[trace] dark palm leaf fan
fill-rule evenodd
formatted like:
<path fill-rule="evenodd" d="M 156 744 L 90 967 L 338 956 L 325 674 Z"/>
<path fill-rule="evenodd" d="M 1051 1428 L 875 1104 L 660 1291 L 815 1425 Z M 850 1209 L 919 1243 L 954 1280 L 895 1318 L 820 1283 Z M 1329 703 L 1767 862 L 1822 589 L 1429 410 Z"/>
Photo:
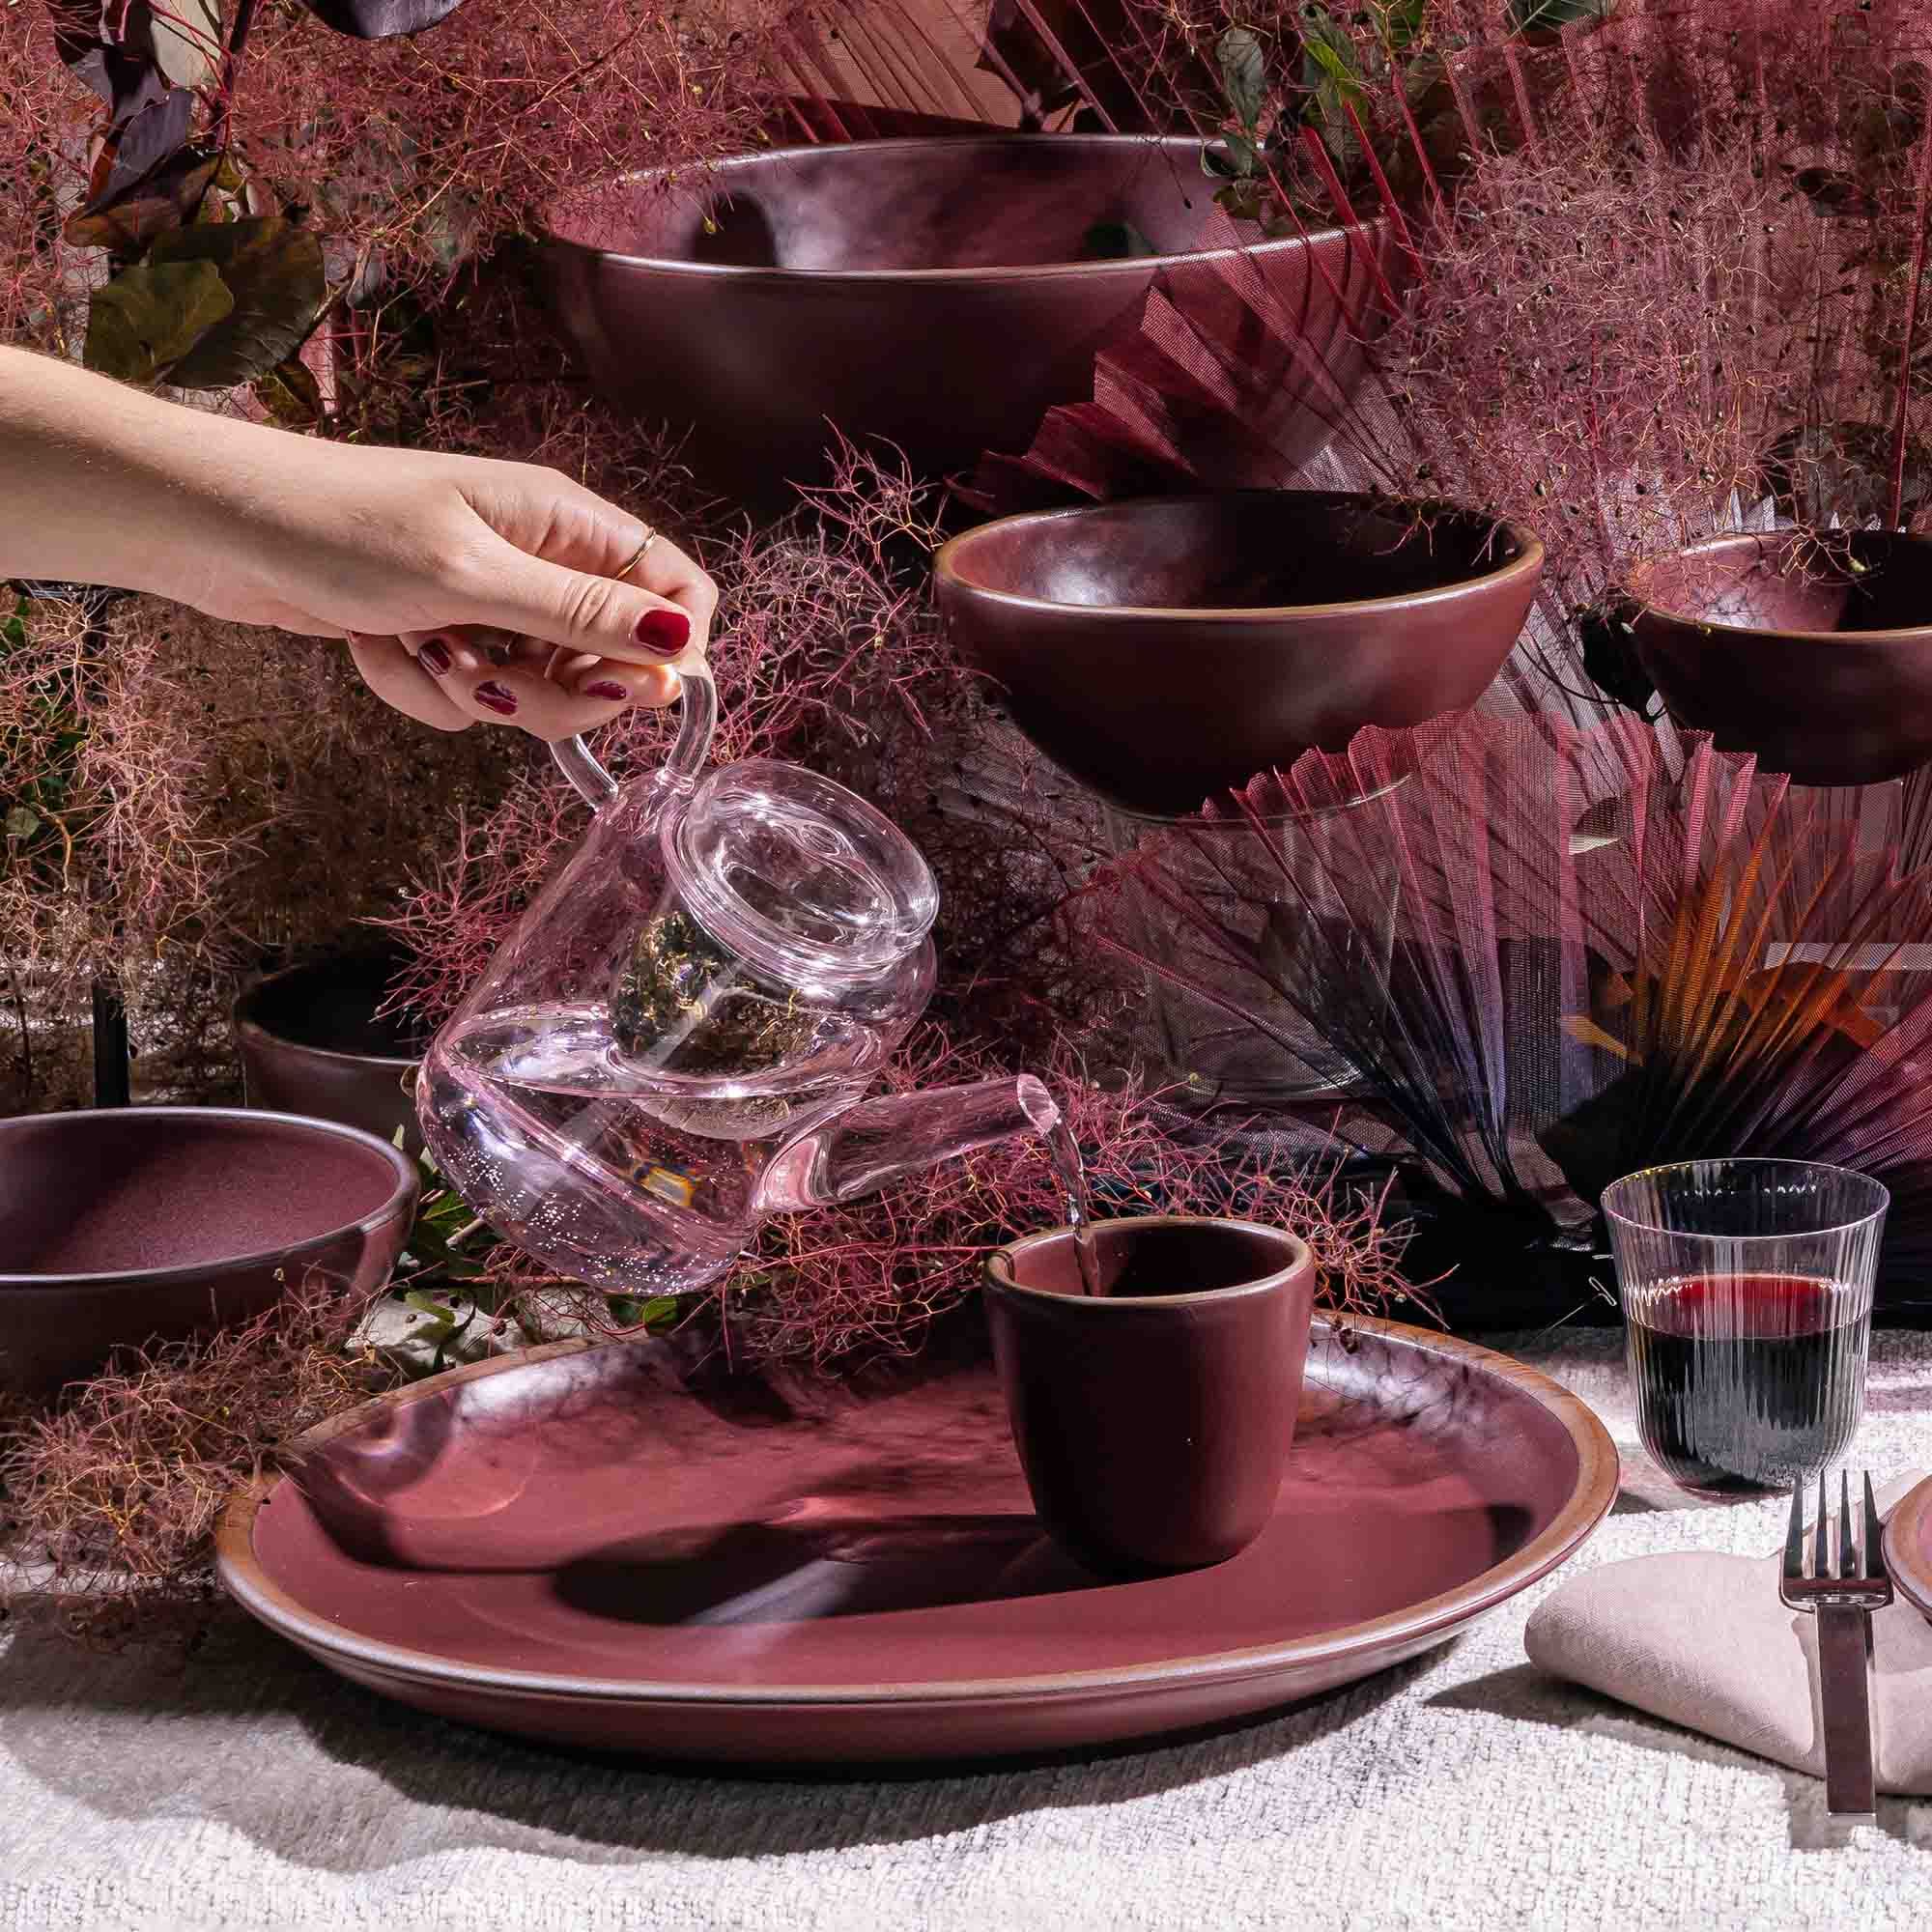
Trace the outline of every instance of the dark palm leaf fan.
<path fill-rule="evenodd" d="M 1895 1192 L 1886 1257 L 1894 1298 L 1932 1243 L 1932 973 L 1911 969 L 1932 950 L 1932 873 L 1897 871 L 1890 841 L 1838 809 L 1695 738 L 1677 753 L 1633 718 L 1585 730 L 1547 717 L 1475 717 L 1411 733 L 1363 732 L 1344 757 L 1314 753 L 1110 867 L 1067 911 L 1088 937 L 1293 1052 L 1310 1031 L 1357 1073 L 1340 1129 L 1365 1146 L 1390 1146 L 1432 1194 L 1461 1210 L 1470 1261 L 1492 1257 L 1506 1230 L 1522 1248 L 1568 1240 L 1589 1251 L 1595 1198 L 1614 1176 L 1662 1159 L 1753 1152 L 1834 1161 L 1874 1173 Z"/>

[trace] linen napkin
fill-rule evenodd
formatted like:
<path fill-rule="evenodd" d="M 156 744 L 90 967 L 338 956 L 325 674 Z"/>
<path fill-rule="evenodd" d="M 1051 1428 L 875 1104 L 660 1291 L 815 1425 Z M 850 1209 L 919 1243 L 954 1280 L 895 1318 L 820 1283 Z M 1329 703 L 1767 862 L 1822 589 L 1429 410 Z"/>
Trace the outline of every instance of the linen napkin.
<path fill-rule="evenodd" d="M 1682 1551 L 1627 1559 L 1582 1572 L 1543 1602 L 1528 1620 L 1524 1643 L 1532 1663 L 1645 1712 L 1815 1776 L 1824 1776 L 1823 1739 L 1818 1726 L 1815 1618 L 1784 1607 L 1776 1594 L 1783 1547 L 1764 1558 Z M 1891 1795 L 1932 1796 L 1932 1626 L 1910 1604 L 1897 1600 L 1873 1615 L 1872 1708 L 1878 1789 Z M 1921 1477 L 1916 1470 L 1887 1485 L 1876 1497 L 1888 1515 Z"/>

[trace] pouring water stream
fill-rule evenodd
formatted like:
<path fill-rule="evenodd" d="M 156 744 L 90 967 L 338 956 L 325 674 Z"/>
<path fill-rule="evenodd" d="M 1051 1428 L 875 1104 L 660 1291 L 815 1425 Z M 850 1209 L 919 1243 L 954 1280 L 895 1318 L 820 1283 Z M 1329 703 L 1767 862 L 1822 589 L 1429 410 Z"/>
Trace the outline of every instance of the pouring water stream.
<path fill-rule="evenodd" d="M 1056 1108 L 1050 1120 L 1035 1119 L 1035 1126 L 1040 1134 L 1064 1194 L 1068 1225 L 1073 1232 L 1075 1252 L 1084 1294 L 1095 1297 L 1103 1293 L 1091 1202 L 1078 1147 L 1065 1113 Z"/>

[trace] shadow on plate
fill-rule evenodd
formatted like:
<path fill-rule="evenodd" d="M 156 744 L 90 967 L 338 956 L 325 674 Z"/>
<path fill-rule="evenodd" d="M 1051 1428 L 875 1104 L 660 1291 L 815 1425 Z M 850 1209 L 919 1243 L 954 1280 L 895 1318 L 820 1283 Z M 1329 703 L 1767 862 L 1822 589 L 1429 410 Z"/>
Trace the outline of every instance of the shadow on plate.
<path fill-rule="evenodd" d="M 554 1587 L 557 1597 L 580 1612 L 648 1627 L 781 1623 L 1004 1601 L 1106 1586 L 1044 1539 L 1034 1517 L 1015 1515 L 899 1517 L 737 1524 L 618 1542 L 558 1569 Z"/>

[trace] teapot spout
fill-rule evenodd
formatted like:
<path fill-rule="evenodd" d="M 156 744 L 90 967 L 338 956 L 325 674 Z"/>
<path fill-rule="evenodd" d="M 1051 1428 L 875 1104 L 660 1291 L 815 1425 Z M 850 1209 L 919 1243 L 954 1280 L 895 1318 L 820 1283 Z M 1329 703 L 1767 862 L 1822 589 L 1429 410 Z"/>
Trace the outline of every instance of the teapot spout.
<path fill-rule="evenodd" d="M 844 1204 L 868 1196 L 901 1178 L 1025 1132 L 1044 1135 L 1060 1121 L 1060 1111 L 1042 1082 L 1024 1074 L 864 1101 L 792 1142 L 766 1169 L 756 1199 L 760 1212 L 781 1212 Z"/>

